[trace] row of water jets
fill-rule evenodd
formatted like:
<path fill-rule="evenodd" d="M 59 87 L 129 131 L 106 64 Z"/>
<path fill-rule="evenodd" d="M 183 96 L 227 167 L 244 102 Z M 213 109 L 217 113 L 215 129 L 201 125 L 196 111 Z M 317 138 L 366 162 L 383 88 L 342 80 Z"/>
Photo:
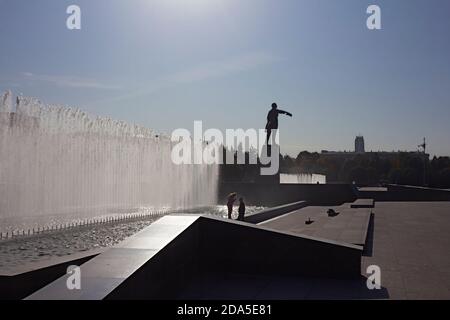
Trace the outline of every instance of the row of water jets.
<path fill-rule="evenodd" d="M 63 223 L 31 227 L 27 229 L 22 229 L 12 230 L 4 232 L 0 232 L 0 240 L 5 240 L 18 238 L 28 236 L 43 234 L 47 234 L 53 232 L 73 229 L 88 226 L 86 227 L 110 223 L 118 223 L 149 219 L 153 219 L 173 212 L 172 210 L 166 209 L 154 210 L 147 212 L 129 213 L 118 215 L 94 218 L 89 218 L 77 221 L 67 222 Z"/>
<path fill-rule="evenodd" d="M 145 127 L 101 117 L 94 117 L 78 109 L 61 106 L 46 105 L 33 98 L 15 97 L 9 91 L 0 96 L 0 237 L 16 233 L 31 234 L 36 223 L 42 225 L 37 229 L 50 228 L 50 221 L 55 217 L 64 224 L 72 224 L 76 221 L 91 221 L 98 216 L 135 213 L 137 208 L 155 208 L 154 213 L 164 208 L 177 209 L 216 204 L 218 169 L 216 165 L 176 165 L 171 160 L 172 142 L 168 136 L 160 135 Z"/>

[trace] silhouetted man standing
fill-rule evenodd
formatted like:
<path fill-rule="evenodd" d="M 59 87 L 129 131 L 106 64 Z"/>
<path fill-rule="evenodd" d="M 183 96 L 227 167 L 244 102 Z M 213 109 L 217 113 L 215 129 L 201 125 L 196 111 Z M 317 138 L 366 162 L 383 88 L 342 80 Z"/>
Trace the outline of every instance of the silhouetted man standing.
<path fill-rule="evenodd" d="M 234 202 L 235 202 L 237 197 L 237 193 L 235 192 L 231 193 L 227 196 L 227 203 L 228 215 L 228 219 L 232 219 L 232 215 Z"/>
<path fill-rule="evenodd" d="M 280 114 L 284 114 L 289 116 L 292 117 L 292 114 L 286 111 L 280 110 L 278 108 L 276 103 L 272 103 L 272 108 L 269 112 L 267 116 L 267 123 L 265 128 L 267 133 L 266 144 L 268 144 L 271 134 L 271 130 L 279 129 L 278 128 L 278 115 Z"/>
<path fill-rule="evenodd" d="M 237 220 L 240 221 L 244 221 L 244 219 L 246 208 L 243 197 L 239 198 L 239 203 L 240 203 L 238 211 L 239 214 Z"/>

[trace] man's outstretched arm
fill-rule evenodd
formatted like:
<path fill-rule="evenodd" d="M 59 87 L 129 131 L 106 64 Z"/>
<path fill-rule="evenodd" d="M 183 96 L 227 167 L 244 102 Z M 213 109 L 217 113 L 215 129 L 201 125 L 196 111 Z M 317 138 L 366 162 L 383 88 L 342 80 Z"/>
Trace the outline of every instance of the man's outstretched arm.
<path fill-rule="evenodd" d="M 278 110 L 278 111 L 280 114 L 284 114 L 289 116 L 292 117 L 292 114 L 286 111 L 282 110 Z"/>

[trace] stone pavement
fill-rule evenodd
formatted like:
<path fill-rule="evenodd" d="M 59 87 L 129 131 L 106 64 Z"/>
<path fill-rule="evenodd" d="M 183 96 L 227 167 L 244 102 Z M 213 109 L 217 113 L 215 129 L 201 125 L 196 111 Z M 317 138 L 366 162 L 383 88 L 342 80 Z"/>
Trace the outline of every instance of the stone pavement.
<path fill-rule="evenodd" d="M 286 275 L 282 269 L 266 274 L 257 274 L 251 269 L 260 266 L 262 260 L 247 264 L 245 268 L 217 271 L 213 268 L 196 276 L 189 277 L 189 282 L 177 291 L 177 298 L 184 299 L 450 299 L 450 202 L 377 202 L 375 209 L 351 209 L 348 204 L 332 208 L 340 214 L 329 218 L 326 212 L 327 207 L 307 207 L 282 216 L 260 225 L 265 228 L 283 230 L 301 235 L 344 238 L 346 229 L 360 228 L 361 221 L 352 222 L 353 218 L 358 217 L 358 212 L 373 212 L 367 233 L 367 240 L 361 263 L 361 277 L 356 279 L 334 279 L 327 277 Z M 105 281 L 88 283 L 89 288 L 97 289 L 63 298 L 84 298 L 91 299 L 102 298 L 129 275 L 182 230 L 178 225 L 169 223 L 158 230 L 147 229 L 109 253 L 113 256 L 101 255 L 82 266 L 89 281 L 99 276 Z M 381 270 L 381 290 L 369 290 L 366 285 L 366 270 L 369 265 L 378 265 Z M 124 273 L 111 281 L 109 274 L 115 272 L 113 267 L 105 274 L 95 274 L 100 270 L 89 267 L 102 259 L 102 265 L 108 267 L 110 259 L 121 258 L 120 271 Z M 228 240 L 223 234 L 217 235 L 221 222 L 216 218 L 204 225 L 207 231 L 216 236 L 222 244 Z M 294 257 L 313 257 L 317 249 L 306 251 L 299 247 L 290 251 Z M 145 250 L 143 260 L 134 260 L 124 252 L 132 252 L 136 250 Z M 270 260 L 273 255 L 270 243 L 257 255 Z M 58 293 L 59 289 L 55 287 L 58 283 L 64 285 L 65 279 L 48 286 L 47 291 L 56 293 L 53 298 L 62 298 Z M 246 228 L 243 222 L 242 227 L 247 232 L 238 242 L 246 246 L 245 239 L 250 237 L 248 232 L 258 232 L 255 227 Z M 240 247 L 234 245 L 221 252 L 238 252 Z M 229 230 L 238 232 L 240 223 L 232 222 L 234 227 Z M 316 221 L 310 225 L 304 225 L 305 218 L 310 218 Z M 177 262 L 182 255 L 174 254 L 170 261 Z M 338 267 L 343 261 L 333 261 L 333 266 Z M 318 260 L 318 268 L 327 260 Z M 31 298 L 41 298 L 39 291 Z M 154 243 L 156 247 L 148 248 L 148 243 Z M 264 237 L 256 243 L 266 243 Z M 234 239 L 236 234 L 232 233 L 229 239 Z M 194 222 L 196 217 L 192 218 L 187 224 Z M 290 265 L 283 262 L 283 268 Z M 113 287 L 105 287 L 108 282 Z M 347 236 L 351 239 L 355 234 Z"/>
<path fill-rule="evenodd" d="M 318 206 L 311 206 L 300 209 L 274 219 L 269 220 L 260 224 L 262 226 L 281 231 L 285 231 L 337 241 L 364 246 L 372 209 L 368 208 L 351 208 L 349 203 L 339 206 L 330 207 Z M 327 214 L 328 209 L 332 209 L 339 214 L 331 217 Z M 304 222 L 310 219 L 314 222 L 309 225 Z"/>
<path fill-rule="evenodd" d="M 362 273 L 369 265 L 376 264 L 381 268 L 382 276 L 382 285 L 386 287 L 391 299 L 450 299 L 450 202 L 377 202 L 375 210 L 374 220 L 369 235 L 368 244 L 371 248 L 362 261 Z"/>
<path fill-rule="evenodd" d="M 344 280 L 304 277 L 262 277 L 240 274 L 209 274 L 194 283 L 180 294 L 180 298 L 245 299 L 450 299 L 450 202 L 377 202 L 369 229 L 366 249 L 362 260 L 360 280 Z M 269 222 L 267 225 L 282 227 L 291 231 L 317 234 L 317 230 L 302 228 L 303 218 L 298 211 L 288 219 Z M 369 265 L 378 265 L 381 269 L 381 290 L 368 290 L 366 284 L 366 270 Z M 318 212 L 323 215 L 323 210 L 318 207 L 310 207 L 299 210 L 312 215 Z M 296 215 L 302 222 L 297 225 L 291 222 Z M 336 206 L 334 210 L 342 210 Z"/>

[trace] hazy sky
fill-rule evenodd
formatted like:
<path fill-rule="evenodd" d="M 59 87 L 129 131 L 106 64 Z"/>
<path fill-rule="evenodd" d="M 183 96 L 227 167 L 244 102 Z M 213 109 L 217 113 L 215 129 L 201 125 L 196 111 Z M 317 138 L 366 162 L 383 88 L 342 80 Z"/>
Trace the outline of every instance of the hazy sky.
<path fill-rule="evenodd" d="M 301 150 L 351 150 L 356 134 L 364 134 L 367 150 L 415 150 L 424 136 L 428 137 L 430 154 L 450 155 L 450 0 L 397 0 L 393 1 L 335 0 L 90 0 L 83 1 L 42 0 L 0 0 L 0 89 L 37 97 L 43 101 L 79 107 L 91 113 L 137 123 L 169 133 L 176 128 L 193 129 L 193 120 L 203 120 L 205 127 L 224 128 L 264 128 L 266 115 L 271 103 L 277 101 L 280 107 L 293 113 L 294 117 L 280 119 L 282 151 L 294 154 Z M 366 28 L 366 10 L 369 4 L 378 4 L 382 11 L 382 30 L 371 31 Z M 72 4 L 80 5 L 82 12 L 82 30 L 70 31 L 66 28 L 66 8 Z"/>

